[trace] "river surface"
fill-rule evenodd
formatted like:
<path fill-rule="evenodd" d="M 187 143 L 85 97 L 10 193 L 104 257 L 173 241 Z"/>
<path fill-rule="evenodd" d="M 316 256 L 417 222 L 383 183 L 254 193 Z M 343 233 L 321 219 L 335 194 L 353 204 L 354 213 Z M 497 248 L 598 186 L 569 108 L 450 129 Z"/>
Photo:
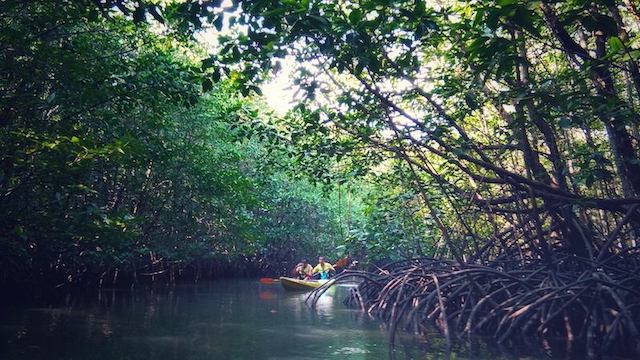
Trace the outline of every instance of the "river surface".
<path fill-rule="evenodd" d="M 203 359 L 410 359 L 498 359 L 523 359 L 529 357 L 501 354 L 485 345 L 474 351 L 458 350 L 447 352 L 444 340 L 437 333 L 422 339 L 402 334 L 394 351 L 390 352 L 387 332 L 380 322 L 343 305 L 342 301 L 349 289 L 345 286 L 335 287 L 321 298 L 314 310 L 305 305 L 305 293 L 286 292 L 278 284 L 266 285 L 247 280 L 222 280 L 198 285 L 181 285 L 171 289 L 105 290 L 90 296 L 67 298 L 61 305 L 41 307 L 3 307 L 0 311 L 0 359 L 66 359 L 116 359 L 129 360 L 172 359 L 176 360 Z"/>

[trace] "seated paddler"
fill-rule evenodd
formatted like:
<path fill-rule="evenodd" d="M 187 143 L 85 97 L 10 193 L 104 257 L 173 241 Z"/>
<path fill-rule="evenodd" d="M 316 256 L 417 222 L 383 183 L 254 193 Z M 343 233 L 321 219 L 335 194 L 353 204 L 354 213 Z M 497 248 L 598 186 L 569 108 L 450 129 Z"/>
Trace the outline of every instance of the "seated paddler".
<path fill-rule="evenodd" d="M 303 280 L 311 280 L 313 273 L 313 267 L 308 263 L 307 259 L 302 259 L 302 261 L 298 264 L 294 270 L 295 273 L 298 279 Z"/>
<path fill-rule="evenodd" d="M 321 280 L 325 280 L 329 279 L 330 271 L 334 271 L 335 273 L 335 268 L 329 263 L 325 262 L 325 260 L 324 256 L 320 256 L 318 265 L 316 265 L 313 269 L 313 275 L 319 274 Z"/>

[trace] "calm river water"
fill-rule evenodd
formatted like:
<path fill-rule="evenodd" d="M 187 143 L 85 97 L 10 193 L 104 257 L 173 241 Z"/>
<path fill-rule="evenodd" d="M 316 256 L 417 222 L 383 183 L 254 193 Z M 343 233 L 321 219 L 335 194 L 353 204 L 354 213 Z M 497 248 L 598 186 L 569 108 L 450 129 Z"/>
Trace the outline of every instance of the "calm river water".
<path fill-rule="evenodd" d="M 247 280 L 223 280 L 204 284 L 179 286 L 171 290 L 104 290 L 94 296 L 67 300 L 62 306 L 40 307 L 5 307 L 0 310 L 0 359 L 120 359 L 124 360 L 151 359 L 342 359 L 438 359 L 442 358 L 503 359 L 522 359 L 527 357 L 500 354 L 484 345 L 472 352 L 466 350 L 447 352 L 442 338 L 435 334 L 421 340 L 407 335 L 399 337 L 396 350 L 389 354 L 388 335 L 380 322 L 345 307 L 341 302 L 349 288 L 338 287 L 323 296 L 315 309 L 310 309 L 304 302 L 306 294 L 285 292 L 278 284 L 266 285 Z"/>

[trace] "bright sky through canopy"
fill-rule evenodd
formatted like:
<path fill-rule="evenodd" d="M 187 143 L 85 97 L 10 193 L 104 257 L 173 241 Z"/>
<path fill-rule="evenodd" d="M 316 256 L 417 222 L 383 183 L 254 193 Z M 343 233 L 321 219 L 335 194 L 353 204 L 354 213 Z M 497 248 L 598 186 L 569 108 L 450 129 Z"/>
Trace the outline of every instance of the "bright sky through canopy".
<path fill-rule="evenodd" d="M 293 88 L 292 79 L 294 74 L 295 60 L 291 58 L 286 58 L 282 60 L 282 67 L 276 74 L 272 73 L 272 77 L 259 86 L 264 94 L 264 98 L 270 108 L 280 115 L 284 115 L 288 111 L 294 106 L 293 98 L 296 90 Z M 223 35 L 230 35 L 229 21 L 225 18 L 222 29 L 219 31 L 212 26 L 205 29 L 195 36 L 209 51 L 214 52 L 217 50 L 219 44 L 218 40 L 218 36 Z M 233 5 L 230 0 L 225 0 L 221 5 L 222 9 Z M 243 31 L 242 27 L 237 27 Z"/>
<path fill-rule="evenodd" d="M 293 85 L 291 81 L 293 76 L 294 60 L 290 59 L 284 59 L 282 68 L 278 73 L 273 75 L 272 79 L 260 86 L 267 104 L 280 115 L 284 114 L 294 106 L 293 96 L 294 98 L 295 89 L 292 88 Z"/>

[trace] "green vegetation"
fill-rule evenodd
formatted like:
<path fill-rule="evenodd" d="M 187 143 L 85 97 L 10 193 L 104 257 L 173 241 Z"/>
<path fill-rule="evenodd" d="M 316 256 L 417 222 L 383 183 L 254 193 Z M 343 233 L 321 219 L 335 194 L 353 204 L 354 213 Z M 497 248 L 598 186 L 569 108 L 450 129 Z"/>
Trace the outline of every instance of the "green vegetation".
<path fill-rule="evenodd" d="M 204 95 L 201 90 L 203 81 L 198 44 L 158 33 L 150 24 L 135 25 L 115 13 L 110 20 L 66 3 L 53 2 L 40 4 L 5 4 L 2 15 L 2 105 L 0 189 L 0 281 L 4 284 L 27 284 L 43 286 L 102 283 L 103 279 L 129 285 L 139 274 L 154 274 L 166 279 L 185 271 L 190 278 L 220 273 L 253 272 L 283 273 L 293 260 L 329 251 L 341 238 L 334 197 L 324 197 L 321 189 L 302 178 L 287 176 L 289 156 L 268 143 L 277 140 L 262 133 L 253 137 L 247 124 L 258 123 L 272 115 L 260 110 L 263 104 L 240 95 L 227 85 L 220 84 Z"/>
<path fill-rule="evenodd" d="M 203 267 L 244 272 L 281 272 L 299 256 L 322 253 L 380 260 L 411 259 L 365 275 L 358 303 L 390 322 L 393 331 L 403 318 L 417 330 L 434 319 L 444 334 L 486 332 L 505 342 L 516 336 L 558 338 L 580 342 L 593 357 L 613 349 L 634 351 L 629 340 L 639 336 L 640 304 L 637 239 L 640 225 L 640 46 L 640 12 L 635 2 L 626 0 L 574 0 L 561 2 L 518 0 L 476 1 L 318 1 L 310 0 L 196 1 L 89 0 L 69 2 L 11 2 L 0 4 L 2 59 L 0 135 L 2 139 L 0 185 L 0 281 L 60 284 L 142 273 L 174 277 L 176 270 L 200 278 Z M 261 82 L 293 61 L 297 105 L 284 117 L 267 112 L 259 96 Z M 204 29 L 219 34 L 210 53 L 194 41 Z"/>

